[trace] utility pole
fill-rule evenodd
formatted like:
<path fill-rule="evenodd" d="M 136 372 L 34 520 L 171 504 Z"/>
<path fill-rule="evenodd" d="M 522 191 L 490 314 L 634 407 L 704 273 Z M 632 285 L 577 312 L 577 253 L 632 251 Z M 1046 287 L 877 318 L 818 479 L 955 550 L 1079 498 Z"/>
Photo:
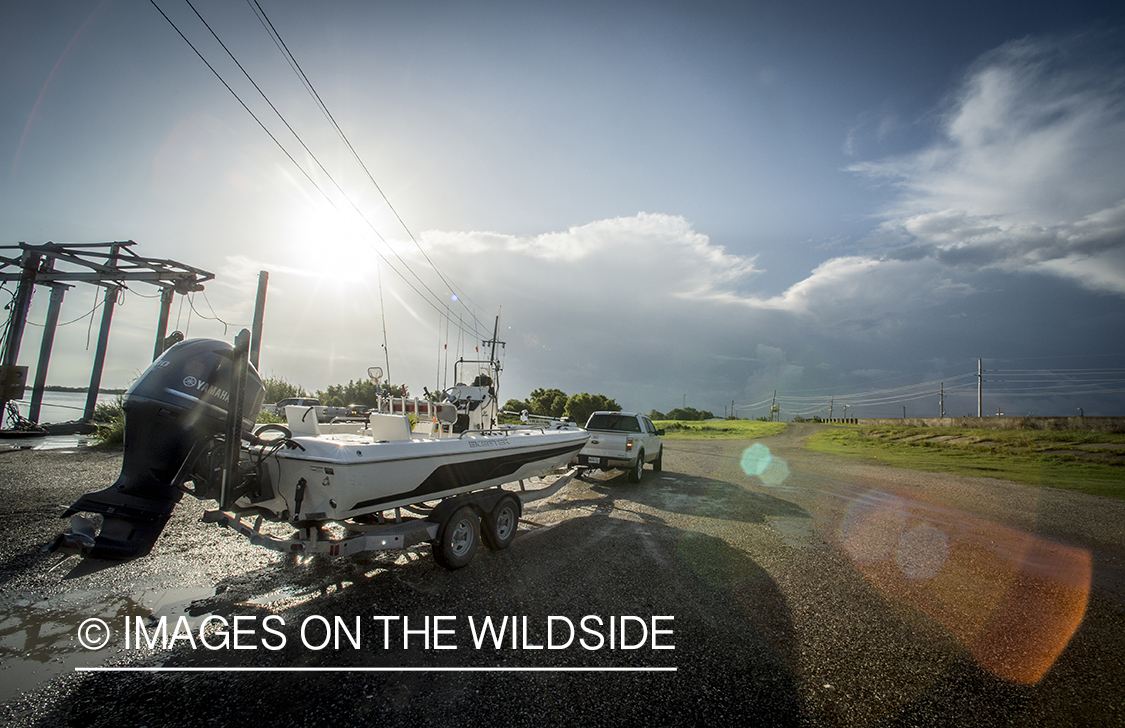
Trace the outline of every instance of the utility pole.
<path fill-rule="evenodd" d="M 942 381 L 939 393 L 939 403 L 940 417 L 945 418 L 944 401 L 944 384 Z"/>
<path fill-rule="evenodd" d="M 844 418 L 846 421 L 847 417 L 847 409 L 848 405 L 844 404 L 846 405 L 843 405 L 844 413 Z"/>
<path fill-rule="evenodd" d="M 832 418 L 834 400 L 834 396 L 830 398 L 830 403 L 829 420 L 833 419 Z"/>
<path fill-rule="evenodd" d="M 498 342 L 498 334 L 499 314 L 495 317 L 494 330 L 492 340 L 482 341 L 482 345 L 486 346 L 491 345 L 490 356 L 490 362 L 495 362 L 495 348 L 497 343 L 505 344 L 507 342 Z"/>
<path fill-rule="evenodd" d="M 982 391 L 983 375 L 982 360 L 978 358 L 978 375 L 977 373 L 978 381 L 978 418 L 982 417 Z"/>

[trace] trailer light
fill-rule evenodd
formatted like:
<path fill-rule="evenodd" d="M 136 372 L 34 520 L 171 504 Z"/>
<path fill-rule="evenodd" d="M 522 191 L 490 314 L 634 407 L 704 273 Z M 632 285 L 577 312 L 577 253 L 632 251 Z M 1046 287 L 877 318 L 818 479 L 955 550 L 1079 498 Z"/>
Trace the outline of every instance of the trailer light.
<path fill-rule="evenodd" d="M 304 551 L 304 544 L 299 543 L 295 543 L 290 545 L 290 551 L 295 552 Z"/>

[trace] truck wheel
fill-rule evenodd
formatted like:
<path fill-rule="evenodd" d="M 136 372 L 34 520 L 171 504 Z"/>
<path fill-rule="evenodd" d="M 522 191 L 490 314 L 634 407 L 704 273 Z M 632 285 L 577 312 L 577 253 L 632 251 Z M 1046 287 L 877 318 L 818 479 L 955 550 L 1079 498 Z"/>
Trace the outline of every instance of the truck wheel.
<path fill-rule="evenodd" d="M 632 483 L 639 483 L 641 480 L 643 475 L 644 461 L 644 453 L 642 449 L 638 454 L 636 465 L 628 470 L 628 480 Z"/>
<path fill-rule="evenodd" d="M 470 506 L 461 506 L 443 524 L 438 539 L 433 545 L 435 561 L 447 569 L 452 570 L 462 568 L 470 562 L 479 546 L 480 538 L 480 519 Z"/>
<path fill-rule="evenodd" d="M 507 548 L 516 536 L 520 514 L 520 507 L 518 502 L 513 496 L 507 496 L 500 499 L 486 519 L 485 528 L 483 536 L 486 544 L 491 550 L 502 550 Z"/>
<path fill-rule="evenodd" d="M 661 446 L 657 457 L 653 463 L 653 472 L 662 472 L 662 455 L 663 451 Z"/>

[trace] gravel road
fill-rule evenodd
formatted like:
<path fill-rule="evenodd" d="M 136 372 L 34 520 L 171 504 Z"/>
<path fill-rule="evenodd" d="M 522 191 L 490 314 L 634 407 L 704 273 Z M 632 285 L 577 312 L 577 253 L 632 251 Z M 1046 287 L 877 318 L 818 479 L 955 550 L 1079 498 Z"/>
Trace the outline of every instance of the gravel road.
<path fill-rule="evenodd" d="M 593 473 L 525 506 L 517 541 L 505 552 L 480 551 L 468 567 L 451 573 L 435 565 L 427 547 L 340 559 L 297 560 L 251 546 L 236 534 L 199 522 L 204 504 L 184 498 L 150 557 L 84 576 L 68 576 L 76 561 L 37 551 L 60 531 L 59 507 L 116 479 L 121 456 L 107 452 L 0 451 L 0 720 L 13 725 L 196 725 L 251 720 L 280 725 L 375 724 L 398 725 L 733 725 L 890 726 L 1125 725 L 1125 602 L 1120 577 L 1125 559 L 1125 501 L 1000 481 L 921 473 L 815 453 L 800 446 L 814 426 L 793 425 L 782 435 L 757 441 L 665 441 L 664 469 L 632 486 L 622 472 Z M 345 671 L 257 672 L 75 672 L 74 668 L 115 666 L 181 668 L 350 668 Z M 124 644 L 125 619 L 153 633 L 163 616 L 174 645 Z M 104 619 L 112 635 L 108 646 L 93 652 L 79 645 L 79 625 L 91 618 Z M 479 631 L 486 616 L 506 629 L 498 646 Z M 219 617 L 230 626 L 222 647 Z"/>

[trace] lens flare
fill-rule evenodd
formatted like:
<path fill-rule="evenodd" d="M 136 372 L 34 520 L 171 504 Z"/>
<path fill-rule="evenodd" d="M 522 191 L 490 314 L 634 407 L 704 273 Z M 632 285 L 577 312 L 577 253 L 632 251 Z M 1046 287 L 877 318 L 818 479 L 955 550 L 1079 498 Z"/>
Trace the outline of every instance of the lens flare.
<path fill-rule="evenodd" d="M 1000 524 L 980 516 L 903 492 L 891 494 L 877 490 L 847 492 L 840 488 L 841 506 L 821 525 L 873 587 L 934 619 L 964 646 L 982 668 L 1009 682 L 1030 685 L 1039 682 L 1058 658 L 1084 618 L 1092 579 L 1092 559 L 1088 551 L 1054 542 Z"/>
<path fill-rule="evenodd" d="M 758 477 L 762 482 L 771 485 L 781 485 L 789 478 L 789 468 L 787 463 L 782 459 L 775 457 L 767 446 L 755 443 L 742 452 L 740 464 L 743 471 L 746 475 Z"/>
<path fill-rule="evenodd" d="M 769 448 L 759 443 L 755 443 L 743 452 L 741 460 L 741 466 L 744 472 L 748 475 L 760 476 L 767 468 L 772 458 Z"/>
<path fill-rule="evenodd" d="M 945 564 L 949 556 L 948 538 L 942 531 L 927 524 L 922 524 L 902 536 L 898 544 L 895 560 L 906 579 L 929 579 L 935 576 Z"/>

